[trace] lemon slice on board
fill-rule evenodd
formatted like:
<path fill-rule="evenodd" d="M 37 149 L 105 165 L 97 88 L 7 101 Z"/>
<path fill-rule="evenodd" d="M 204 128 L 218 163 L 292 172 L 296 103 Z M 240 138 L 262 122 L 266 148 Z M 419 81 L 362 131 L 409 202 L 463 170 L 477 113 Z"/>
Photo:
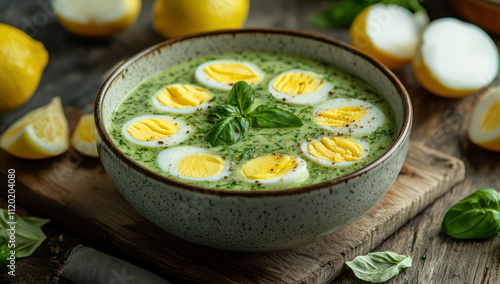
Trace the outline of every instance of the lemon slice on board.
<path fill-rule="evenodd" d="M 496 77 L 499 70 L 499 56 L 497 47 L 489 35 L 477 26 L 452 18 L 441 18 L 430 23 L 423 32 L 421 44 L 412 63 L 415 74 L 420 83 L 430 92 L 444 97 L 455 98 L 466 96 L 490 84 Z"/>
<path fill-rule="evenodd" d="M 376 4 L 368 7 L 358 14 L 350 28 L 351 42 L 352 45 L 364 51 L 377 59 L 393 70 L 398 69 L 411 62 L 419 42 L 420 34 L 422 28 L 428 21 L 426 14 L 418 11 L 414 14 L 407 9 L 397 5 Z"/>
<path fill-rule="evenodd" d="M 94 128 L 95 129 L 94 123 L 93 114 L 86 114 L 81 117 L 72 136 L 71 143 L 72 147 L 79 152 L 88 156 L 94 157 L 98 157 L 97 146 L 96 148 Z"/>
<path fill-rule="evenodd" d="M 63 111 L 61 101 L 59 97 L 55 97 L 49 104 L 33 110 L 22 117 L 7 129 L 0 138 L 0 147 L 9 153 L 20 158 L 31 159 L 41 159 L 56 156 L 65 152 L 69 146 L 69 130 L 67 121 Z"/>
<path fill-rule="evenodd" d="M 133 23 L 139 14 L 141 7 L 141 0 L 67 0 L 63 1 L 59 0 L 52 0 L 52 5 L 54 12 L 62 26 L 72 33 L 83 36 L 92 37 L 106 37 L 117 33 L 125 29 Z"/>
<path fill-rule="evenodd" d="M 472 114 L 468 130 L 469 137 L 472 142 L 479 146 L 489 150 L 500 152 L 500 86 L 497 86 L 490 89 L 485 95 L 481 97 Z"/>

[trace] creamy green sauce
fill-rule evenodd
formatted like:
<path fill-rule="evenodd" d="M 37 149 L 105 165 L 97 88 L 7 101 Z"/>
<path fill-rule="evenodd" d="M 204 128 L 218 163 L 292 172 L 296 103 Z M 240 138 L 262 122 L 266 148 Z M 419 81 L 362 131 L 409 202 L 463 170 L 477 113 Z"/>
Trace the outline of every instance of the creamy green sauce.
<path fill-rule="evenodd" d="M 125 154 L 145 167 L 167 177 L 187 183 L 204 187 L 234 190 L 272 190 L 277 188 L 243 182 L 239 169 L 246 161 L 259 156 L 275 153 L 300 157 L 307 162 L 309 177 L 304 181 L 293 185 L 293 187 L 315 184 L 341 176 L 359 169 L 373 161 L 385 152 L 395 140 L 397 133 L 394 115 L 387 101 L 369 84 L 363 80 L 334 66 L 309 59 L 290 55 L 251 52 L 231 53 L 196 59 L 174 66 L 151 77 L 131 91 L 114 112 L 109 133 L 113 141 Z M 304 126 L 299 128 L 277 129 L 253 128 L 236 144 L 225 147 L 212 147 L 204 140 L 204 134 L 214 123 L 217 119 L 209 117 L 210 109 L 190 114 L 175 114 L 162 112 L 153 105 L 152 98 L 157 91 L 168 84 L 194 84 L 204 87 L 214 95 L 212 102 L 216 104 L 226 103 L 228 92 L 204 86 L 196 81 L 194 73 L 197 66 L 207 61 L 217 59 L 232 59 L 246 61 L 255 64 L 265 72 L 265 78 L 258 84 L 254 86 L 256 97 L 253 109 L 261 104 L 274 104 L 281 108 L 291 111 L 303 120 Z M 316 123 L 313 118 L 313 105 L 292 105 L 275 99 L 268 91 L 269 81 L 278 74 L 293 68 L 306 69 L 323 75 L 334 84 L 333 93 L 329 98 L 352 98 L 364 100 L 378 107 L 386 115 L 386 123 L 368 136 L 358 137 L 370 144 L 370 151 L 366 158 L 352 166 L 344 168 L 326 168 L 313 163 L 301 152 L 298 144 L 308 139 L 317 140 L 321 137 L 333 135 L 331 131 Z M 157 155 L 166 148 L 152 148 L 135 145 L 123 136 L 121 130 L 124 124 L 132 119 L 147 114 L 165 114 L 178 117 L 191 125 L 193 130 L 188 139 L 175 146 L 192 146 L 210 149 L 214 154 L 224 157 L 226 162 L 233 162 L 235 169 L 230 176 L 217 181 L 199 182 L 179 178 L 162 171 L 157 162 Z"/>

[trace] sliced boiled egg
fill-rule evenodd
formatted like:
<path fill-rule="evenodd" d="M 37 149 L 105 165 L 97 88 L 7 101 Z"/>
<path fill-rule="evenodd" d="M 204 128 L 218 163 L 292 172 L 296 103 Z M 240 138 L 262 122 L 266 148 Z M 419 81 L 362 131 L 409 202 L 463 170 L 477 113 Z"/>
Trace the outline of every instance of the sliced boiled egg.
<path fill-rule="evenodd" d="M 481 97 L 472 114 L 469 126 L 468 133 L 470 140 L 477 145 L 486 149 L 500 152 L 500 86 L 496 86 L 488 91 L 483 97 Z"/>
<path fill-rule="evenodd" d="M 214 181 L 229 176 L 231 173 L 229 163 L 225 162 L 223 158 L 217 155 L 211 154 L 209 150 L 202 148 L 187 146 L 179 146 L 164 150 L 159 153 L 157 161 L 162 170 L 174 176 L 185 179 L 200 181 Z"/>
<path fill-rule="evenodd" d="M 315 107 L 313 112 L 317 123 L 339 135 L 363 136 L 369 134 L 382 126 L 386 119 L 384 114 L 380 109 L 373 105 L 364 101 L 356 99 L 348 99 L 339 98 L 335 99 L 329 100 Z"/>
<path fill-rule="evenodd" d="M 337 167 L 337 168 L 350 166 L 363 160 L 369 152 L 369 146 L 367 142 L 357 139 L 342 137 L 324 137 L 318 141 L 305 142 L 301 144 L 301 149 L 304 154 L 316 164 L 326 167 Z"/>
<path fill-rule="evenodd" d="M 429 20 L 425 13 L 417 12 L 414 14 L 407 9 L 398 5 L 380 3 L 368 7 L 358 14 L 352 24 L 350 29 L 351 41 L 352 45 L 364 51 L 379 60 L 392 70 L 398 69 L 409 63 L 413 57 L 419 42 L 421 29 Z"/>
<path fill-rule="evenodd" d="M 234 84 L 240 81 L 244 81 L 250 85 L 254 85 L 260 82 L 264 76 L 264 72 L 256 65 L 245 61 L 227 60 L 213 60 L 204 63 L 198 66 L 195 72 L 196 81 L 206 86 L 224 90 L 230 90 Z"/>
<path fill-rule="evenodd" d="M 165 87 L 159 90 L 152 98 L 154 104 L 159 110 L 167 112 L 183 114 L 197 112 L 195 111 L 205 109 L 210 105 L 209 102 L 211 95 L 207 90 L 197 86 L 185 84 L 173 84 Z"/>
<path fill-rule="evenodd" d="M 453 98 L 463 97 L 488 85 L 495 79 L 499 70 L 499 57 L 496 45 L 486 32 L 474 25 L 452 18 L 441 18 L 430 23 L 422 34 L 422 42 L 412 63 L 415 74 L 420 83 L 431 92 L 444 97 Z"/>
<path fill-rule="evenodd" d="M 307 168 L 306 162 L 300 158 L 286 155 L 272 154 L 255 158 L 245 163 L 241 168 L 241 173 L 245 182 L 262 184 L 268 186 L 287 186 L 307 179 L 309 174 Z"/>
<path fill-rule="evenodd" d="M 323 78 L 323 76 L 314 72 L 301 69 L 292 69 L 277 75 L 270 81 L 268 89 L 277 100 L 297 104 L 316 104 L 327 99 L 334 85 Z"/>
<path fill-rule="evenodd" d="M 165 115 L 146 115 L 137 117 L 127 122 L 122 128 L 122 133 L 126 139 L 137 145 L 149 147 L 162 147 L 175 145 L 180 143 L 187 139 L 192 130 L 191 127 L 178 118 Z"/>

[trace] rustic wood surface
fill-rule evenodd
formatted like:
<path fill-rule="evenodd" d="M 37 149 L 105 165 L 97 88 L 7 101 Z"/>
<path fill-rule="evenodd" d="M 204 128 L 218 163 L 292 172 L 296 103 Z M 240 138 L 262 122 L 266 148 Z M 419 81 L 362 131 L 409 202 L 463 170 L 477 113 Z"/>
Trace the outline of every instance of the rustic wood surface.
<path fill-rule="evenodd" d="M 409 66 L 396 73 L 407 88 L 412 98 L 415 114 L 412 140 L 422 143 L 429 147 L 463 159 L 467 169 L 464 182 L 455 187 L 379 245 L 375 250 L 380 251 L 388 250 L 413 255 L 413 267 L 388 282 L 393 283 L 500 283 L 500 237 L 479 241 L 466 241 L 453 239 L 440 233 L 440 223 L 446 211 L 458 201 L 479 188 L 488 187 L 500 189 L 500 154 L 484 150 L 470 143 L 466 135 L 466 126 L 469 115 L 480 94 L 476 94 L 459 100 L 442 99 L 427 92 L 419 85 Z M 125 59 L 146 47 L 162 40 L 151 28 L 151 10 L 152 0 L 144 0 L 140 20 L 129 29 L 111 39 L 98 41 L 82 39 L 65 32 L 55 20 L 47 0 L 34 1 L 30 0 L 0 0 L 0 22 L 17 26 L 44 43 L 49 52 L 50 59 L 37 92 L 29 102 L 15 111 L 0 115 L 0 131 L 24 113 L 38 106 L 48 103 L 51 97 L 57 95 L 62 97 L 63 103 L 88 111 L 105 72 L 120 60 Z M 321 30 L 310 27 L 309 17 L 329 4 L 328 0 L 305 1 L 295 0 L 252 0 L 247 27 L 270 27 L 298 29 L 320 33 L 348 42 L 348 31 L 344 29 Z M 69 283 L 58 274 L 70 249 L 82 240 L 53 222 L 45 228 L 48 239 L 31 257 L 17 261 L 19 276 L 15 281 L 21 283 Z M 431 19 L 446 16 L 457 16 L 445 0 L 434 0 L 427 3 Z M 332 283 L 359 283 L 349 270 Z M 11 281 L 7 276 L 1 275 L 0 281 Z M 492 36 L 498 46 L 500 38 Z M 424 260 L 418 258 L 426 254 L 428 258 Z M 23 214 L 30 214 L 24 210 L 17 209 Z M 500 84 L 498 77 L 495 84 Z M 116 251 L 111 253 L 119 255 Z"/>
<path fill-rule="evenodd" d="M 261 253 L 236 253 L 211 249 L 186 242 L 169 235 L 140 216 L 117 192 L 97 159 L 86 158 L 71 150 L 57 158 L 39 161 L 28 161 L 15 158 L 4 152 L 0 152 L 0 184 L 7 184 L 7 172 L 9 168 L 22 169 L 16 172 L 16 197 L 19 204 L 68 228 L 93 245 L 106 251 L 115 249 L 134 262 L 165 277 L 185 282 L 208 283 L 240 283 L 244 282 L 267 283 L 329 283 L 344 270 L 344 262 L 369 252 L 400 227 L 457 183 L 463 180 L 465 170 L 463 162 L 456 158 L 427 148 L 412 142 L 409 153 L 399 177 L 384 198 L 365 216 L 340 232 L 324 238 L 312 244 L 289 250 Z M 67 107 L 66 111 L 70 127 L 75 127 L 81 112 L 73 107 Z"/>

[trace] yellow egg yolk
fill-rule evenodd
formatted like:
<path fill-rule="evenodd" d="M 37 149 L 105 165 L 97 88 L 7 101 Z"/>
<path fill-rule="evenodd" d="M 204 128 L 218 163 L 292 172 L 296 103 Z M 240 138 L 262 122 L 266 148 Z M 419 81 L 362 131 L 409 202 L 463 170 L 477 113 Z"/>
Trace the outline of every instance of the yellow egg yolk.
<path fill-rule="evenodd" d="M 166 119 L 162 118 L 150 118 L 138 121 L 134 123 L 127 128 L 127 132 L 135 139 L 141 141 L 149 141 L 164 138 L 174 134 L 180 129 L 178 125 Z"/>
<path fill-rule="evenodd" d="M 318 76 L 313 76 L 312 74 L 300 72 L 287 72 L 276 77 L 273 81 L 273 88 L 277 91 L 284 94 L 295 95 L 305 94 L 312 93 L 318 90 L 324 84 L 323 79 Z"/>
<path fill-rule="evenodd" d="M 367 112 L 365 108 L 350 106 L 342 107 L 332 110 L 328 110 L 318 114 L 315 119 L 320 124 L 332 127 L 344 127 L 349 125 L 349 124 L 361 119 L 366 116 Z"/>
<path fill-rule="evenodd" d="M 490 132 L 500 127 L 500 101 L 498 101 L 492 106 L 488 109 L 488 110 L 482 117 L 480 124 L 481 129 L 486 132 Z"/>
<path fill-rule="evenodd" d="M 158 94 L 157 98 L 160 103 L 166 106 L 179 109 L 182 108 L 194 107 L 199 105 L 205 102 L 209 99 L 210 95 L 207 91 L 202 88 L 197 87 L 188 85 L 173 85 L 165 88 Z"/>
<path fill-rule="evenodd" d="M 249 84 L 253 84 L 259 80 L 259 76 L 257 72 L 250 67 L 240 63 L 234 63 L 228 62 L 226 63 L 217 63 L 211 64 L 204 68 L 205 73 L 210 77 L 216 81 L 225 83 L 234 84 L 240 81 L 244 81 Z"/>
<path fill-rule="evenodd" d="M 219 157 L 208 154 L 199 153 L 187 156 L 181 160 L 177 166 L 177 171 L 182 175 L 187 177 L 196 178 L 203 178 L 215 176 L 219 174 L 223 171 L 224 167 L 224 163 Z"/>
<path fill-rule="evenodd" d="M 360 159 L 362 155 L 363 148 L 354 140 L 350 138 L 336 137 L 329 138 L 322 138 L 320 141 L 310 142 L 308 146 L 308 152 L 313 156 L 319 159 L 336 163 L 356 161 Z"/>
<path fill-rule="evenodd" d="M 271 155 L 263 156 L 249 161 L 244 164 L 241 170 L 243 176 L 249 179 L 256 180 L 268 179 L 281 176 L 294 168 L 298 166 L 298 164 L 294 158 L 286 155 L 277 155 L 273 154 Z"/>

